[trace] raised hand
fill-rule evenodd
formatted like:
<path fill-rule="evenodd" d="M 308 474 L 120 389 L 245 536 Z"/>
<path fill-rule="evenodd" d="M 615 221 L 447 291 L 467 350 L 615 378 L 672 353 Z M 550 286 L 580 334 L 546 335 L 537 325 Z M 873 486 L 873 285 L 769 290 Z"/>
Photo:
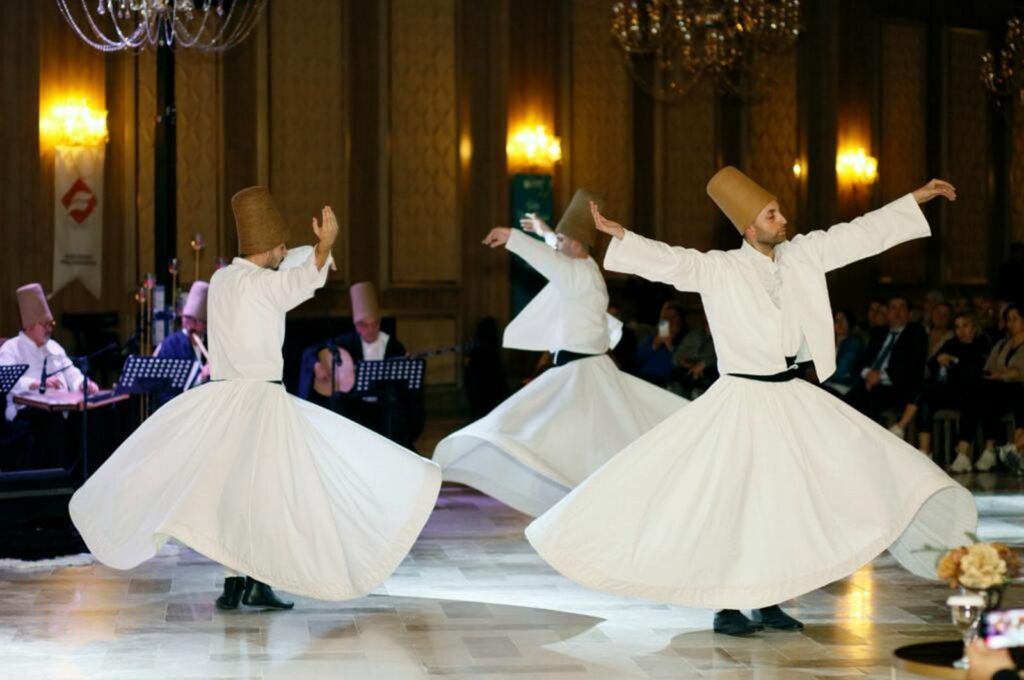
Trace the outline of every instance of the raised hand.
<path fill-rule="evenodd" d="M 312 228 L 319 241 L 316 247 L 316 262 L 318 270 L 326 261 L 337 238 L 339 229 L 336 217 L 330 205 L 322 207 L 322 223 L 318 223 L 316 217 L 312 217 Z M 336 270 L 336 267 L 332 260 L 331 267 L 332 270 Z"/>
<path fill-rule="evenodd" d="M 618 239 L 623 239 L 626 230 L 619 224 L 604 217 L 600 212 L 596 204 L 590 200 L 590 207 L 594 222 L 597 229 Z"/>
<path fill-rule="evenodd" d="M 511 234 L 511 229 L 504 227 L 494 227 L 483 240 L 482 243 L 492 248 L 496 248 L 505 245 L 508 241 Z"/>
<path fill-rule="evenodd" d="M 926 184 L 912 193 L 918 204 L 926 203 L 936 197 L 941 196 L 951 201 L 956 201 L 956 191 L 954 186 L 948 182 L 937 179 L 933 179 Z"/>
<path fill-rule="evenodd" d="M 524 231 L 542 236 L 553 231 L 541 218 L 537 217 L 535 213 L 526 213 L 524 218 L 520 220 L 520 226 Z"/>

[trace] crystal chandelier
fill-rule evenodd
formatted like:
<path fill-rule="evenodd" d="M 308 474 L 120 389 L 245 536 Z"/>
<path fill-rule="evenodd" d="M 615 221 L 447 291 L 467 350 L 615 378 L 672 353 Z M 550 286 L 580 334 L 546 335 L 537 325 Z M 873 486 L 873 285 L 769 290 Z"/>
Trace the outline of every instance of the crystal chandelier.
<path fill-rule="evenodd" d="M 68 23 L 86 43 L 95 48 L 107 52 L 161 45 L 215 52 L 224 51 L 238 44 L 246 38 L 260 18 L 266 0 L 56 0 L 59 9 Z"/>
<path fill-rule="evenodd" d="M 1008 20 L 1004 44 L 999 53 L 998 63 L 994 54 L 990 51 L 983 53 L 980 77 L 986 88 L 997 97 L 997 102 L 1016 93 L 1024 102 L 1024 83 L 1021 78 L 1024 71 L 1024 22 L 1020 17 L 1013 17 Z"/>
<path fill-rule="evenodd" d="M 719 91 L 739 93 L 742 76 L 749 72 L 756 54 L 780 53 L 792 48 L 801 30 L 799 24 L 800 0 L 630 0 L 615 2 L 612 8 L 612 34 L 623 51 L 630 73 L 642 88 L 658 100 L 678 100 L 701 80 L 711 80 Z"/>

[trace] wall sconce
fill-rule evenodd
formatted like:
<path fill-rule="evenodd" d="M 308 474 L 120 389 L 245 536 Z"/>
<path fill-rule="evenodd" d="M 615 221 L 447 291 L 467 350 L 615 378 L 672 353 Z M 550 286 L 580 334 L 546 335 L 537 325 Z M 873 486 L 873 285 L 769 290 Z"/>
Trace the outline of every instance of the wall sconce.
<path fill-rule="evenodd" d="M 108 140 L 107 111 L 91 109 L 84 100 L 79 104 L 63 104 L 52 107 L 47 115 L 40 120 L 41 145 L 50 144 L 54 147 L 54 244 L 53 291 L 58 291 L 73 280 L 79 280 L 94 297 L 100 299 L 102 279 L 105 144 Z"/>
<path fill-rule="evenodd" d="M 867 155 L 864 148 L 860 147 L 855 150 L 850 150 L 837 154 L 836 167 L 837 178 L 843 183 L 865 185 L 876 183 L 878 178 L 877 167 L 877 159 Z"/>
<path fill-rule="evenodd" d="M 107 111 L 91 109 L 84 100 L 79 104 L 67 104 L 55 106 L 51 109 L 49 114 L 41 119 L 40 127 L 43 138 L 55 146 L 77 147 L 82 146 L 96 146 L 108 142 Z"/>
<path fill-rule="evenodd" d="M 805 169 L 803 163 L 798 159 L 794 161 L 792 169 L 793 174 L 795 178 L 800 179 L 804 176 Z"/>
<path fill-rule="evenodd" d="M 549 168 L 560 161 L 562 156 L 560 139 L 548 134 L 544 125 L 521 127 L 509 137 L 506 147 L 507 158 L 510 166 L 530 168 L 544 167 Z"/>

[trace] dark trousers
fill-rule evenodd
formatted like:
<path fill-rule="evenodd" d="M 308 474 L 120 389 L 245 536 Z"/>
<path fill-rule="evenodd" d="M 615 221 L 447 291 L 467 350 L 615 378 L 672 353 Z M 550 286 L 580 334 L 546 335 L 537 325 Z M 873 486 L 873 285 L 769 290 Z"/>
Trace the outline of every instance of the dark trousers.
<path fill-rule="evenodd" d="M 959 424 L 956 434 L 956 441 L 973 441 L 978 425 L 979 411 L 971 405 L 976 398 L 977 387 L 969 387 L 962 385 L 952 385 L 948 383 L 930 382 L 923 391 L 918 403 L 919 409 L 917 416 L 918 431 L 928 433 L 932 431 L 935 415 L 940 410 L 954 410 L 960 413 Z"/>
<path fill-rule="evenodd" d="M 964 405 L 966 409 L 973 412 L 981 424 L 985 440 L 994 440 L 999 443 L 1005 443 L 1007 436 L 1006 426 L 1001 422 L 1004 415 L 1013 414 L 1017 427 L 1024 427 L 1024 387 L 1019 383 L 1010 383 L 998 381 L 984 380 L 975 396 Z"/>
<path fill-rule="evenodd" d="M 905 392 L 893 386 L 877 384 L 871 390 L 867 390 L 862 382 L 847 393 L 846 400 L 849 405 L 875 421 L 880 423 L 883 412 L 891 408 L 901 412 L 908 402 Z"/>

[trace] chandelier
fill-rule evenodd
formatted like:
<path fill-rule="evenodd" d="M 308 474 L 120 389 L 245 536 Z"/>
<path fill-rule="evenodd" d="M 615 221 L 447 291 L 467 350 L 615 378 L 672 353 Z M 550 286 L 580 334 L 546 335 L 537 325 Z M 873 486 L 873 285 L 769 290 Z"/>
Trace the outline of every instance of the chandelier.
<path fill-rule="evenodd" d="M 612 34 L 623 51 L 629 71 L 641 87 L 656 99 L 667 101 L 679 99 L 698 83 L 705 80 L 712 81 L 720 92 L 739 93 L 743 76 L 751 71 L 755 57 L 759 54 L 781 53 L 792 48 L 801 30 L 799 23 L 800 0 L 629 0 L 614 2 L 612 9 Z"/>
<path fill-rule="evenodd" d="M 1008 20 L 1004 44 L 999 53 L 998 64 L 994 52 L 988 51 L 983 54 L 981 60 L 981 79 L 986 88 L 997 97 L 997 102 L 1016 93 L 1024 102 L 1024 83 L 1021 78 L 1024 71 L 1024 22 L 1020 17 L 1013 17 Z"/>
<path fill-rule="evenodd" d="M 86 43 L 94 48 L 107 52 L 161 45 L 215 52 L 225 51 L 238 44 L 246 38 L 260 18 L 266 0 L 56 0 L 59 9 L 68 23 Z"/>

